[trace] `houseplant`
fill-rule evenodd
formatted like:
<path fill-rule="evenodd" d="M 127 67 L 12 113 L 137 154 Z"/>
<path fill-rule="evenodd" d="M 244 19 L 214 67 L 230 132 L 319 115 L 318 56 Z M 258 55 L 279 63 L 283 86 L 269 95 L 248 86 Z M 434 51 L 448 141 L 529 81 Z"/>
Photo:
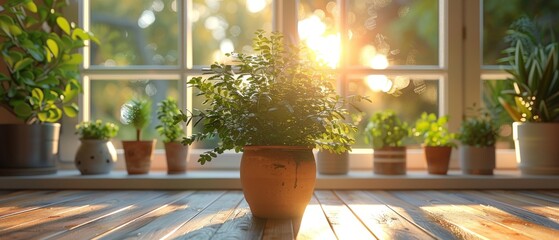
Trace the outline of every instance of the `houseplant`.
<path fill-rule="evenodd" d="M 372 145 L 374 151 L 373 155 L 374 173 L 379 174 L 395 175 L 406 174 L 406 148 L 403 144 L 402 140 L 406 137 L 410 136 L 410 129 L 407 123 L 401 120 L 394 111 L 387 110 L 382 112 L 378 112 L 372 115 L 365 130 L 366 138 L 366 142 Z"/>
<path fill-rule="evenodd" d="M 75 157 L 75 164 L 79 171 L 84 175 L 99 174 L 105 174 L 111 171 L 117 159 L 117 153 L 115 148 L 110 139 L 114 137 L 118 133 L 119 127 L 113 123 L 109 122 L 104 123 L 102 120 L 97 120 L 93 122 L 88 121 L 79 123 L 76 127 L 76 134 L 79 136 L 81 143 L 77 150 Z"/>
<path fill-rule="evenodd" d="M 207 78 L 197 77 L 190 80 L 189 84 L 205 98 L 206 107 L 195 111 L 191 114 L 183 114 L 182 119 L 188 122 L 192 121 L 203 125 L 202 130 L 184 139 L 183 144 L 189 144 L 215 136 L 221 138 L 218 146 L 200 155 L 199 161 L 201 165 L 227 150 L 243 151 L 240 169 L 241 181 L 244 195 L 254 216 L 265 218 L 290 218 L 302 215 L 313 193 L 316 174 L 316 167 L 312 151 L 313 147 L 330 150 L 338 153 L 348 150 L 354 141 L 348 134 L 357 128 L 343 119 L 346 114 L 344 99 L 337 95 L 331 81 L 332 77 L 324 64 L 314 61 L 310 51 L 301 46 L 289 46 L 285 44 L 282 35 L 278 33 L 267 34 L 263 31 L 256 31 L 254 41 L 255 56 L 238 53 L 226 54 L 236 60 L 233 65 L 213 64 L 208 72 L 212 75 Z"/>
<path fill-rule="evenodd" d="M 461 124 L 457 139 L 461 142 L 459 158 L 462 171 L 465 175 L 466 174 L 492 175 L 496 164 L 495 161 L 495 146 L 498 135 L 498 128 L 487 113 L 484 114 L 479 111 L 480 114 L 466 118 Z"/>
<path fill-rule="evenodd" d="M 124 123 L 133 126 L 136 131 L 136 141 L 122 141 L 126 165 L 128 174 L 147 174 L 150 168 L 156 143 L 156 139 L 143 141 L 141 139 L 142 130 L 149 125 L 151 117 L 151 102 L 145 99 L 136 98 L 129 101 L 122 106 L 121 113 L 121 117 Z"/>
<path fill-rule="evenodd" d="M 156 127 L 157 132 L 163 137 L 167 166 L 169 174 L 182 173 L 186 172 L 186 167 L 188 152 L 188 147 L 180 143 L 185 134 L 182 125 L 176 122 L 176 118 L 180 116 L 181 112 L 176 101 L 172 99 L 166 99 L 159 103 L 158 102 L 157 117 L 160 122 Z"/>
<path fill-rule="evenodd" d="M 551 37 L 552 41 L 547 42 L 536 23 L 524 16 L 512 24 L 505 40 L 511 45 L 503 52 L 507 56 L 500 60 L 509 64 L 511 68 L 506 71 L 513 77 L 507 79 L 513 83 L 513 88 L 504 90 L 502 94 L 511 95 L 513 98 L 500 98 L 501 103 L 513 119 L 513 138 L 515 142 L 516 155 L 520 170 L 524 174 L 559 174 L 559 161 L 557 157 L 559 153 L 559 108 L 559 45 L 554 36 Z"/>
<path fill-rule="evenodd" d="M 83 56 L 75 51 L 85 46 L 87 40 L 99 41 L 79 27 L 73 26 L 59 11 L 68 5 L 66 1 L 58 0 L 46 1 L 37 4 L 33 1 L 8 0 L 3 3 L 0 12 L 0 81 L 0 127 L 0 174 L 24 175 L 31 174 L 47 174 L 56 172 L 57 148 L 60 125 L 56 123 L 64 114 L 70 117 L 76 116 L 78 107 L 73 100 L 81 90 L 79 79 L 78 68 Z"/>
<path fill-rule="evenodd" d="M 422 139 L 423 139 L 423 147 L 427 163 L 428 173 L 433 174 L 439 174 L 443 175 L 447 174 L 452 148 L 456 146 L 454 142 L 455 134 L 450 132 L 447 127 L 448 115 L 437 117 L 436 114 L 423 112 L 418 120 L 416 120 L 415 126 L 412 130 L 413 135 Z"/>

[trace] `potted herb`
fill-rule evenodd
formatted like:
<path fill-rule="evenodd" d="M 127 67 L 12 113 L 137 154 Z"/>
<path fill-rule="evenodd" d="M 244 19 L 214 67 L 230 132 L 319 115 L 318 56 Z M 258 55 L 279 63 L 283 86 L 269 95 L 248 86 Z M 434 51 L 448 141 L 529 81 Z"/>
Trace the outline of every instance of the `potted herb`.
<path fill-rule="evenodd" d="M 149 125 L 151 117 L 151 102 L 145 99 L 141 99 L 132 99 L 123 105 L 121 111 L 121 116 L 124 123 L 133 126 L 136 131 L 136 141 L 122 141 L 126 165 L 128 174 L 147 174 L 150 169 L 156 143 L 156 139 L 143 141 L 141 139 L 142 130 Z"/>
<path fill-rule="evenodd" d="M 331 150 L 338 153 L 348 150 L 354 141 L 349 134 L 357 129 L 343 118 L 347 114 L 344 101 L 336 92 L 331 82 L 332 76 L 326 66 L 314 60 L 307 48 L 285 44 L 282 35 L 278 33 L 267 34 L 262 31 L 256 31 L 253 47 L 257 54 L 249 55 L 238 53 L 226 54 L 235 59 L 234 66 L 216 63 L 211 66 L 209 77 L 196 77 L 187 82 L 200 95 L 206 98 L 205 108 L 196 110 L 191 116 L 183 115 L 184 120 L 204 125 L 201 130 L 184 139 L 183 143 L 187 144 L 218 136 L 220 141 L 218 146 L 200 155 L 199 161 L 202 165 L 228 150 L 243 152 L 240 169 L 241 183 L 245 197 L 254 216 L 265 218 L 291 218 L 302 215 L 313 193 L 316 175 L 316 167 L 312 148 Z"/>
<path fill-rule="evenodd" d="M 511 46 L 503 52 L 507 55 L 500 61 L 509 63 L 511 68 L 506 70 L 512 76 L 507 80 L 512 82 L 513 88 L 502 91 L 504 95 L 513 96 L 509 98 L 503 96 L 499 100 L 515 122 L 513 124 L 513 136 L 520 169 L 523 174 L 559 174 L 559 147 L 559 99 L 559 44 L 555 40 L 555 36 L 551 36 L 552 41 L 545 41 L 546 37 L 535 23 L 527 17 L 523 17 L 512 24 L 505 39 Z"/>
<path fill-rule="evenodd" d="M 101 174 L 109 173 L 117 160 L 117 153 L 115 148 L 110 139 L 114 137 L 118 133 L 119 127 L 113 123 L 109 122 L 104 123 L 102 120 L 97 120 L 93 122 L 88 121 L 79 123 L 76 127 L 76 134 L 79 136 L 81 143 L 75 155 L 75 164 L 79 171 L 84 175 Z"/>
<path fill-rule="evenodd" d="M 158 104 L 157 117 L 160 123 L 156 128 L 157 132 L 163 137 L 167 165 L 169 174 L 183 173 L 186 171 L 186 167 L 188 152 L 188 147 L 180 143 L 185 134 L 181 124 L 177 123 L 176 119 L 180 118 L 181 112 L 176 101 L 171 99 L 166 99 Z"/>
<path fill-rule="evenodd" d="M 410 135 L 410 129 L 407 123 L 401 120 L 394 111 L 388 110 L 382 112 L 378 112 L 372 115 L 365 130 L 366 138 L 366 142 L 372 145 L 374 151 L 373 155 L 374 173 L 378 174 L 395 175 L 406 174 L 406 148 L 403 144 L 402 140 Z"/>
<path fill-rule="evenodd" d="M 0 13 L 0 124 L 0 174 L 23 175 L 49 174 L 56 172 L 56 161 L 58 157 L 58 140 L 60 124 L 56 123 L 64 114 L 70 117 L 77 116 L 78 107 L 73 100 L 81 90 L 79 79 L 78 68 L 83 56 L 75 51 L 86 45 L 86 40 L 97 40 L 82 29 L 70 24 L 60 11 L 67 6 L 67 1 L 55 0 L 38 3 L 31 1 L 8 0 L 3 2 Z"/>
<path fill-rule="evenodd" d="M 429 174 L 438 174 L 443 175 L 447 174 L 452 148 L 456 146 L 454 142 L 455 134 L 450 132 L 447 127 L 448 117 L 447 115 L 439 117 L 432 113 L 429 114 L 424 111 L 416 122 L 415 126 L 412 130 L 414 136 L 419 137 L 423 139 L 423 147 L 427 163 L 428 171 Z"/>
<path fill-rule="evenodd" d="M 495 146 L 498 135 L 498 130 L 494 123 L 487 114 L 482 114 L 484 115 L 466 118 L 461 124 L 457 139 L 461 142 L 459 158 L 462 171 L 465 175 L 466 174 L 492 175 L 495 167 Z"/>

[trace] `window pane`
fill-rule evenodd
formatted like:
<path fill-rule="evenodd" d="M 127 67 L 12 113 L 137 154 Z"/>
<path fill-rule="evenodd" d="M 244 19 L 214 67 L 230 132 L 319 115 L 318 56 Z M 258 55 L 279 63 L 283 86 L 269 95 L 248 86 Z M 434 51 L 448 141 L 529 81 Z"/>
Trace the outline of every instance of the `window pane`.
<path fill-rule="evenodd" d="M 559 33 L 559 15 L 556 13 L 559 12 L 559 1 L 539 0 L 483 0 L 483 65 L 496 65 L 498 59 L 502 57 L 501 51 L 505 49 L 507 45 L 503 40 L 510 25 L 517 19 L 522 16 L 527 16 L 537 21 L 543 27 L 548 29 L 552 28 L 555 34 Z"/>
<path fill-rule="evenodd" d="M 340 37 L 336 22 L 339 17 L 339 8 L 335 0 L 301 0 L 298 15 L 298 33 L 301 41 L 305 42 L 307 46 L 315 52 L 320 60 L 326 62 L 330 67 L 334 68 L 339 65 L 340 51 Z"/>
<path fill-rule="evenodd" d="M 362 78 L 351 78 L 349 86 L 349 95 L 358 94 L 371 97 L 372 103 L 365 102 L 357 105 L 365 114 L 363 118 L 359 123 L 359 134 L 356 138 L 357 142 L 353 147 L 366 148 L 372 147 L 364 142 L 365 137 L 364 130 L 370 117 L 376 112 L 386 110 L 392 110 L 396 112 L 402 120 L 407 122 L 412 126 L 420 116 L 422 112 L 434 113 L 438 115 L 440 92 L 438 79 L 423 79 L 405 76 L 394 76 L 375 75 Z M 397 86 L 399 90 L 393 93 L 390 89 Z M 408 144 L 416 143 L 409 138 Z M 392 92 L 391 94 L 386 92 Z"/>
<path fill-rule="evenodd" d="M 121 111 L 121 106 L 134 97 L 141 97 L 149 99 L 152 104 L 152 117 L 150 125 L 143 130 L 142 135 L 142 140 L 158 139 L 157 148 L 163 148 L 162 140 L 156 132 L 155 128 L 159 123 L 156 115 L 157 103 L 168 97 L 177 100 L 179 95 L 178 89 L 180 81 L 176 80 L 91 80 L 91 112 L 90 119 L 93 120 L 99 119 L 113 122 L 119 125 L 120 129 L 118 135 L 112 140 L 116 148 L 121 148 L 121 144 L 120 140 L 134 140 L 136 135 L 135 130 L 132 126 L 125 125 L 120 121 Z"/>
<path fill-rule="evenodd" d="M 192 55 L 194 65 L 208 65 L 221 59 L 224 53 L 234 52 L 244 52 L 248 53 L 252 52 L 252 39 L 256 30 L 262 29 L 270 32 L 272 28 L 272 0 L 230 0 L 226 1 L 218 0 L 193 0 L 193 10 L 189 13 L 192 24 Z"/>
<path fill-rule="evenodd" d="M 348 56 L 352 56 L 348 60 L 351 65 L 355 65 L 376 68 L 384 68 L 395 65 L 438 65 L 439 33 L 438 20 L 438 0 L 403 0 L 397 1 L 375 0 L 370 1 L 350 0 L 348 16 L 349 33 Z"/>
<path fill-rule="evenodd" d="M 512 119 L 503 107 L 499 102 L 498 97 L 511 97 L 513 96 L 500 94 L 504 89 L 511 89 L 512 87 L 511 81 L 503 80 L 482 80 L 483 96 L 483 100 L 484 106 L 487 110 L 491 117 L 496 123 L 499 127 L 499 134 L 500 136 L 497 143 L 497 148 L 514 148 L 514 143 L 512 137 Z"/>
<path fill-rule="evenodd" d="M 90 64 L 110 67 L 117 66 L 146 65 L 178 65 L 179 54 L 178 47 L 179 34 L 177 4 L 177 0 L 124 0 L 120 1 L 108 0 L 96 0 L 90 1 L 91 11 L 91 31 L 102 41 L 100 46 L 93 45 Z"/>

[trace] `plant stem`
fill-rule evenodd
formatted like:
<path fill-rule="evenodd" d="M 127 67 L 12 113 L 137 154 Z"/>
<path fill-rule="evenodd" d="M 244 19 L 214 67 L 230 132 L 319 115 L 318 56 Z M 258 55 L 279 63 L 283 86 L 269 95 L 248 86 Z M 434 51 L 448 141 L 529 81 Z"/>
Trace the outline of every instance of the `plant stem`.
<path fill-rule="evenodd" d="M 141 133 L 141 129 L 136 129 L 136 140 L 139 141 L 140 141 Z"/>

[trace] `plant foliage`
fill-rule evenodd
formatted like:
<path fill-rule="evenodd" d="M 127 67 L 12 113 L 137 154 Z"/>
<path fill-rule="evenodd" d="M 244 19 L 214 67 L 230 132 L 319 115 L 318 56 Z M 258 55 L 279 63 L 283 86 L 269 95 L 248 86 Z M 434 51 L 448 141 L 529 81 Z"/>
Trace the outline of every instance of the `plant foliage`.
<path fill-rule="evenodd" d="M 182 127 L 176 120 L 181 114 L 181 112 L 176 101 L 172 99 L 166 99 L 159 103 L 158 102 L 157 117 L 161 123 L 155 127 L 157 131 L 163 138 L 163 142 L 175 142 L 181 140 L 184 136 L 184 131 Z"/>
<path fill-rule="evenodd" d="M 505 57 L 499 61 L 508 62 L 512 69 L 507 70 L 513 77 L 508 79 L 513 82 L 513 88 L 502 91 L 505 94 L 513 95 L 512 101 L 507 101 L 506 97 L 499 99 L 502 104 L 514 121 L 527 122 L 559 122 L 559 46 L 557 42 L 553 40 L 549 43 L 545 43 L 537 25 L 528 18 L 524 17 L 512 24 L 508 33 L 506 40 L 510 43 L 510 47 L 504 50 Z"/>
<path fill-rule="evenodd" d="M 0 105 L 6 109 L 15 116 L 23 120 L 28 124 L 43 122 L 56 122 L 65 114 L 70 117 L 76 116 L 78 111 L 78 105 L 72 101 L 82 89 L 79 80 L 78 66 L 83 60 L 82 55 L 74 50 L 84 47 L 86 40 L 99 41 L 79 27 L 74 27 L 58 10 L 66 6 L 66 0 L 44 0 L 41 4 L 31 0 L 7 0 L 0 9 L 0 54 L 3 62 L 0 73 Z"/>
<path fill-rule="evenodd" d="M 108 140 L 114 137 L 118 133 L 119 127 L 113 123 L 109 122 L 104 123 L 100 120 L 97 120 L 93 122 L 88 121 L 79 123 L 76 127 L 76 134 L 80 136 L 80 139 L 89 139 Z"/>
<path fill-rule="evenodd" d="M 243 146 L 252 145 L 283 145 L 317 147 L 339 153 L 349 149 L 354 140 L 348 133 L 356 131 L 356 127 L 344 120 L 348 110 L 344 108 L 346 101 L 337 94 L 332 84 L 332 76 L 326 65 L 314 61 L 309 50 L 302 46 L 289 46 L 284 43 L 283 36 L 278 33 L 267 34 L 260 30 L 255 33 L 253 47 L 257 54 L 248 55 L 237 52 L 225 55 L 236 60 L 234 65 L 214 63 L 209 71 L 211 76 L 207 78 L 197 77 L 190 80 L 189 84 L 197 90 L 199 95 L 204 97 L 205 108 L 196 110 L 191 116 L 183 115 L 182 120 L 189 122 L 194 119 L 195 124 L 203 124 L 202 130 L 184 139 L 183 143 L 188 144 L 216 136 L 220 139 L 219 146 L 200 155 L 199 163 L 203 164 L 226 150 L 233 149 L 237 152 L 242 151 Z M 354 100 L 362 100 L 361 96 L 355 96 Z"/>
<path fill-rule="evenodd" d="M 490 147 L 495 146 L 496 141 L 498 136 L 498 128 L 494 122 L 490 117 L 488 113 L 482 111 L 482 109 L 473 109 L 478 113 L 474 116 L 468 117 L 462 122 L 457 138 L 459 140 L 465 145 L 479 147 Z"/>
<path fill-rule="evenodd" d="M 136 141 L 140 141 L 141 137 L 142 130 L 149 125 L 151 118 L 151 102 L 145 99 L 132 99 L 123 105 L 121 111 L 121 117 L 124 123 L 128 125 L 132 125 L 136 130 Z"/>
<path fill-rule="evenodd" d="M 403 121 L 398 117 L 394 111 L 388 110 L 382 112 L 378 112 L 372 115 L 365 130 L 366 136 L 366 143 L 372 144 L 374 149 L 378 149 L 386 146 L 393 147 L 399 147 L 404 145 L 402 141 L 405 137 L 410 136 L 410 129 L 407 122 Z"/>
<path fill-rule="evenodd" d="M 439 119 L 436 114 L 423 112 L 418 120 L 416 120 L 415 126 L 412 130 L 414 136 L 422 138 L 424 145 L 429 146 L 448 146 L 455 147 L 454 139 L 456 138 L 455 134 L 450 132 L 447 127 L 448 116 L 441 116 Z"/>

